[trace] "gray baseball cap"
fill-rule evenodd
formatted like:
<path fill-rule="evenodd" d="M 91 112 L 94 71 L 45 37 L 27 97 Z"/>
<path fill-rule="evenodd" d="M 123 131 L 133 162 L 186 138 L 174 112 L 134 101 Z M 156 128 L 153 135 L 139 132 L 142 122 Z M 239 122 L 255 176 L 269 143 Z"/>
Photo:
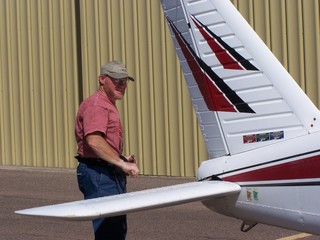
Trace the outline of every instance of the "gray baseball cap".
<path fill-rule="evenodd" d="M 120 62 L 116 61 L 111 61 L 101 66 L 101 75 L 108 75 L 111 77 L 116 79 L 127 78 L 133 81 L 134 81 L 134 78 L 130 76 L 129 75 L 127 71 L 126 66 Z"/>

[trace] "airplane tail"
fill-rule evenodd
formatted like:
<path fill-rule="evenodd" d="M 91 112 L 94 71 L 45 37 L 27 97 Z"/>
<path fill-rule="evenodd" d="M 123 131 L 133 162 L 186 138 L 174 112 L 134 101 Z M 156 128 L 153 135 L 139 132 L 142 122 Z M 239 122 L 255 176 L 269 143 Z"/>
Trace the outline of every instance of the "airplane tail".
<path fill-rule="evenodd" d="M 205 0 L 199 1 L 177 0 L 162 0 L 163 7 L 186 81 L 210 157 L 215 158 L 228 155 L 233 155 L 319 131 L 320 112 L 302 90 L 229 0 Z"/>

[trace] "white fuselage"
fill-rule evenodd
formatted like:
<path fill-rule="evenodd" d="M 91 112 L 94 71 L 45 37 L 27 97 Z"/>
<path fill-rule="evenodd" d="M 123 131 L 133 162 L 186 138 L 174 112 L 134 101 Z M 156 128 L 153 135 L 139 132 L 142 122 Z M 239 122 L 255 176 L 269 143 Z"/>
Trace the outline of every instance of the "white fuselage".
<path fill-rule="evenodd" d="M 204 205 L 211 209 L 223 214 L 252 222 L 263 223 L 315 234 L 320 234 L 320 209 L 319 205 L 320 191 L 320 133 L 309 134 L 309 135 L 281 142 L 276 144 L 231 156 L 227 156 L 203 162 L 198 171 L 198 179 L 204 179 L 213 175 L 223 180 L 238 183 L 242 189 L 240 194 L 235 197 L 227 197 L 219 199 L 204 201 Z"/>

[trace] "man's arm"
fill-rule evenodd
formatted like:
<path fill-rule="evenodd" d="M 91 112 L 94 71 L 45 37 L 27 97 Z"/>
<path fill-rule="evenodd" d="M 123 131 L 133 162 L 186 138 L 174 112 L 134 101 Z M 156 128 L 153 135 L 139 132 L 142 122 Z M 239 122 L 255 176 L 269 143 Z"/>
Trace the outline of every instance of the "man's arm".
<path fill-rule="evenodd" d="M 127 162 L 123 161 L 117 153 L 108 143 L 99 132 L 93 132 L 95 133 L 88 134 L 85 138 L 85 139 L 90 147 L 94 152 L 94 153 L 102 159 L 119 167 L 128 175 L 131 176 L 136 176 L 139 174 L 139 170 L 136 164 L 135 163 Z"/>

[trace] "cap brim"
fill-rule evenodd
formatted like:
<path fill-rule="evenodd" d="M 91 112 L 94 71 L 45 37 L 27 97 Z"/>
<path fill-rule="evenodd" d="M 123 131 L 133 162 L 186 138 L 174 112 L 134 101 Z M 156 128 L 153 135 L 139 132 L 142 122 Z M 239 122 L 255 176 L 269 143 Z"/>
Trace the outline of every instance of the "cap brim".
<path fill-rule="evenodd" d="M 127 75 L 129 74 L 119 73 L 113 73 L 110 72 L 106 73 L 106 74 L 113 78 L 117 79 L 126 78 L 130 79 L 131 81 L 135 81 L 133 77 L 129 76 Z"/>

